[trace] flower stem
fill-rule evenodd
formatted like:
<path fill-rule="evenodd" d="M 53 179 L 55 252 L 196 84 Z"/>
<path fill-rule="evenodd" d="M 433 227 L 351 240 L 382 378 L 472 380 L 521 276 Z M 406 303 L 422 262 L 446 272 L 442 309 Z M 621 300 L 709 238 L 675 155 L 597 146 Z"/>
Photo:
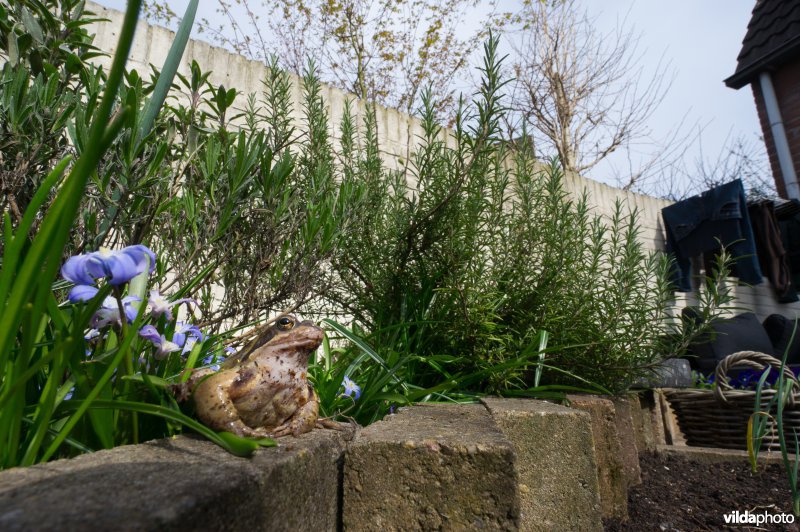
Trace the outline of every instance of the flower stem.
<path fill-rule="evenodd" d="M 120 286 L 115 286 L 113 289 L 115 299 L 116 299 L 120 318 L 121 336 L 120 340 L 122 341 L 126 338 L 128 331 L 127 315 L 126 315 L 122 298 L 122 290 Z M 138 418 L 138 413 L 134 411 L 131 414 L 131 431 L 134 444 L 139 443 Z M 124 356 L 123 361 L 125 375 L 130 376 L 134 374 L 133 358 L 130 352 Z M 126 399 L 130 399 L 130 393 L 131 381 L 128 379 L 124 379 L 122 394 Z"/>

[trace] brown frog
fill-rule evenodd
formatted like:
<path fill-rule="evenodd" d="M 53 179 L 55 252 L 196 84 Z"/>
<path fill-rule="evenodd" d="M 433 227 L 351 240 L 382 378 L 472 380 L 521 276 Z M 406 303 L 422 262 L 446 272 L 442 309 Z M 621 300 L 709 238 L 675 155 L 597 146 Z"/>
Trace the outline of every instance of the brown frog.
<path fill-rule="evenodd" d="M 309 321 L 298 322 L 294 316 L 283 316 L 258 339 L 252 347 L 244 349 L 224 362 L 218 372 L 211 370 L 196 371 L 187 382 L 188 391 L 193 390 L 196 412 L 202 422 L 215 430 L 232 432 L 240 436 L 257 437 L 278 437 L 290 434 L 297 436 L 313 429 L 318 422 L 318 398 L 307 377 L 307 367 L 310 354 L 322 343 L 323 331 Z"/>

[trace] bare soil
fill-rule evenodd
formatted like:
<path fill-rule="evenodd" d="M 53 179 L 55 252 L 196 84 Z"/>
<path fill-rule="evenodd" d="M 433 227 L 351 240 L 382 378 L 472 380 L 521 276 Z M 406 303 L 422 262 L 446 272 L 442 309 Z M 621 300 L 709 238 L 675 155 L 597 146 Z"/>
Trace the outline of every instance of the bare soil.
<path fill-rule="evenodd" d="M 782 524 L 762 525 L 759 529 L 752 525 L 726 525 L 724 515 L 737 510 L 742 513 L 746 510 L 758 513 L 791 513 L 791 494 L 787 475 L 782 466 L 777 464 L 761 465 L 756 473 L 752 473 L 747 461 L 710 464 L 697 462 L 683 457 L 651 454 L 644 454 L 640 457 L 642 484 L 629 490 L 629 520 L 624 523 L 614 520 L 604 520 L 605 531 L 704 531 L 733 530 L 800 530 L 797 524 Z"/>

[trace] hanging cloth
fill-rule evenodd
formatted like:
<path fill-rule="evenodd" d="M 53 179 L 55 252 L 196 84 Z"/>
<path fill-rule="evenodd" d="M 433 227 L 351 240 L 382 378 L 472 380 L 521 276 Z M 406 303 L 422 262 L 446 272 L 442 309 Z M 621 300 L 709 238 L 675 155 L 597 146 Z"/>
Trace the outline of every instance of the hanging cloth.
<path fill-rule="evenodd" d="M 667 252 L 675 256 L 675 266 L 672 272 L 672 281 L 678 291 L 687 292 L 691 291 L 691 258 L 718 248 L 720 244 L 726 247 L 736 261 L 736 269 L 740 280 L 752 285 L 762 283 L 762 275 L 757 258 L 753 233 L 748 214 L 742 181 L 738 179 L 664 208 L 662 212 L 667 234 Z"/>
<path fill-rule="evenodd" d="M 775 289 L 780 303 L 786 303 L 798 301 L 798 297 L 793 285 L 786 252 L 781 239 L 781 234 L 772 201 L 762 201 L 748 206 L 748 212 L 751 220 L 759 263 L 760 267 Z"/>

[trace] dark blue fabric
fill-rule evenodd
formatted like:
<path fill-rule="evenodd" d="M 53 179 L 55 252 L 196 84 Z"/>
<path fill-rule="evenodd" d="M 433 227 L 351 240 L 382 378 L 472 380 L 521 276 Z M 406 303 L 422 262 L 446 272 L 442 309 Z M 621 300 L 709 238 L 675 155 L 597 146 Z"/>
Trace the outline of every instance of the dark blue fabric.
<path fill-rule="evenodd" d="M 664 208 L 662 212 L 667 234 L 667 252 L 674 254 L 675 260 L 675 267 L 672 273 L 672 279 L 678 291 L 687 292 L 691 291 L 691 257 L 718 249 L 720 244 L 726 247 L 736 261 L 736 270 L 741 280 L 752 285 L 762 282 L 762 276 L 755 250 L 755 242 L 748 214 L 744 189 L 741 180 L 738 179 Z"/>

